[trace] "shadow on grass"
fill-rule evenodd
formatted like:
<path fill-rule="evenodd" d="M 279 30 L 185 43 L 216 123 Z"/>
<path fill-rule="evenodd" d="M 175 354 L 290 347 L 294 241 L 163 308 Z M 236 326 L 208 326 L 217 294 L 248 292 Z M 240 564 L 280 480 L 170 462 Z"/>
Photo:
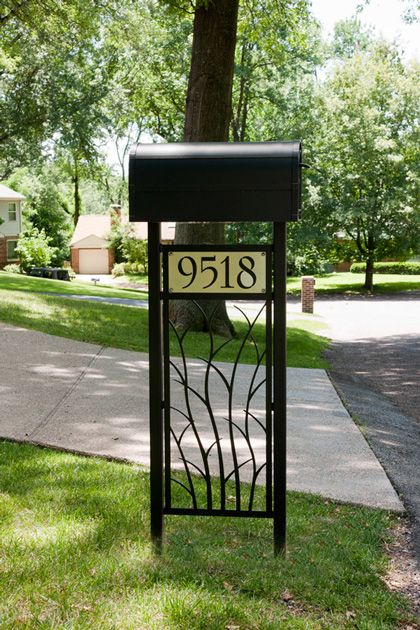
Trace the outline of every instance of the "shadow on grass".
<path fill-rule="evenodd" d="M 147 351 L 148 347 L 147 326 L 147 312 L 140 309 L 100 303 L 79 302 L 41 295 L 31 295 L 29 299 L 22 293 L 18 295 L 4 293 L 0 306 L 0 319 L 5 322 L 50 334 L 106 346 L 132 350 Z"/>
<path fill-rule="evenodd" d="M 328 501 L 295 493 L 288 495 L 289 525 L 287 558 L 273 558 L 271 522 L 249 519 L 166 517 L 164 554 L 153 556 L 149 541 L 148 474 L 139 467 L 74 456 L 25 445 L 0 442 L 0 517 L 2 572 L 0 579 L 0 620 L 6 620 L 1 627 L 15 627 L 21 604 L 34 622 L 75 623 L 78 627 L 225 628 L 230 624 L 255 628 L 294 627 L 327 627 L 347 627 L 349 609 L 363 627 L 393 628 L 401 612 L 399 599 L 387 591 L 380 578 L 384 566 L 380 545 L 392 520 L 385 512 L 334 504 Z M 14 607 L 5 615 L 1 608 L 14 601 Z"/>

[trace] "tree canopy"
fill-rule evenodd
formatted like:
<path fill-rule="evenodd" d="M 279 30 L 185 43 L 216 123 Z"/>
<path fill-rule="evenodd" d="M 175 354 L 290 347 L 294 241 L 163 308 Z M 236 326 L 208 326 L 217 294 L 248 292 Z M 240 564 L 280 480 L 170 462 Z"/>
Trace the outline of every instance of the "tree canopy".
<path fill-rule="evenodd" d="M 419 105 L 418 95 L 419 65 L 413 64 L 405 67 L 394 47 L 383 42 L 375 42 L 368 50 L 356 52 L 353 56 L 338 64 L 319 92 L 318 109 L 319 129 L 315 139 L 315 149 L 317 170 L 312 177 L 310 188 L 310 205 L 315 220 L 329 233 L 342 232 L 354 243 L 357 256 L 367 262 L 366 288 L 372 289 L 373 262 L 381 257 L 392 257 L 409 253 L 419 242 L 418 184 L 417 160 Z"/>
<path fill-rule="evenodd" d="M 336 25 L 334 40 L 328 45 L 322 41 L 319 25 L 312 14 L 309 0 L 239 0 L 233 79 L 226 115 L 216 114 L 216 106 L 207 108 L 223 122 L 224 138 L 232 141 L 303 140 L 305 160 L 312 168 L 306 172 L 302 220 L 288 231 L 291 262 L 306 258 L 314 270 L 322 269 L 324 261 L 342 255 L 371 262 L 381 257 L 401 257 L 414 251 L 418 225 L 416 164 L 418 133 L 418 67 L 404 63 L 395 46 L 376 40 L 373 31 L 362 27 L 357 16 Z M 182 141 L 187 103 L 192 104 L 188 83 L 193 40 L 194 14 L 207 15 L 211 4 L 203 0 L 142 0 L 131 2 L 119 0 L 0 0 L 0 179 L 4 179 L 27 165 L 39 191 L 41 177 L 44 189 L 55 190 L 50 176 L 53 171 L 68 208 L 64 215 L 76 221 L 80 212 L 102 212 L 110 203 L 127 203 L 127 156 L 131 143 L 145 137 L 158 141 Z M 52 224 L 61 211 L 48 194 L 28 203 L 33 224 L 46 229 L 49 215 Z M 228 228 L 229 239 L 267 239 L 267 226 L 234 225 Z M 119 165 L 111 169 L 104 158 L 112 150 Z M 227 68 L 223 54 L 216 64 L 226 74 Z M 57 210 L 40 212 L 41 205 Z M 211 139 L 211 132 L 201 139 Z"/>

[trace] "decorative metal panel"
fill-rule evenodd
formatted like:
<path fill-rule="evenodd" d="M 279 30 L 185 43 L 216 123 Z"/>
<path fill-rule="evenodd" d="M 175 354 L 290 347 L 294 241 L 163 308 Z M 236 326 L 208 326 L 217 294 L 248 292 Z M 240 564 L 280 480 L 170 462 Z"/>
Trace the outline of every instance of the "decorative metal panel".
<path fill-rule="evenodd" d="M 175 249 L 171 246 L 163 246 L 164 413 L 165 514 L 219 515 L 273 517 L 272 458 L 272 371 L 271 278 L 272 272 L 271 247 L 256 247 L 252 250 L 226 247 L 212 250 L 208 247 Z M 219 361 L 222 351 L 226 351 L 233 341 L 214 337 L 211 322 L 217 306 L 206 313 L 197 300 L 197 293 L 206 298 L 220 297 L 226 284 L 230 284 L 229 292 L 252 298 L 252 316 L 238 303 L 235 308 L 246 329 L 230 364 Z M 205 322 L 208 333 L 207 353 L 194 359 L 186 359 L 187 331 L 180 335 L 169 317 L 169 306 L 174 292 L 178 298 L 190 300 Z M 256 484 L 265 486 L 265 500 L 263 506 L 255 503 Z M 253 365 L 245 365 L 241 362 L 245 348 L 253 350 Z M 261 325 L 265 332 L 258 343 L 254 332 Z M 171 356 L 170 342 L 177 351 Z"/>

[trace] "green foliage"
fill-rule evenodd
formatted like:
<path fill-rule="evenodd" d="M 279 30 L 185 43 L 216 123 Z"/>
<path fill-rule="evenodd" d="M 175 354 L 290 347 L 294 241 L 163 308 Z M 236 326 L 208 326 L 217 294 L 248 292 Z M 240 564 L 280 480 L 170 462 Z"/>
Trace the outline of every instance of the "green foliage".
<path fill-rule="evenodd" d="M 46 235 L 44 229 L 32 228 L 23 233 L 19 238 L 16 250 L 20 260 L 20 266 L 24 272 L 34 266 L 39 267 L 44 267 L 49 266 L 56 252 L 56 248 L 49 245 L 51 238 Z"/>
<path fill-rule="evenodd" d="M 115 264 L 112 270 L 112 275 L 115 277 L 120 277 L 126 275 L 143 275 L 147 274 L 147 258 L 146 261 L 146 268 L 144 262 L 124 262 Z"/>
<path fill-rule="evenodd" d="M 40 230 L 44 230 L 46 235 L 50 238 L 49 244 L 56 249 L 51 261 L 54 266 L 62 266 L 63 262 L 69 259 L 69 240 L 72 230 L 69 206 L 66 196 L 60 186 L 60 176 L 55 165 L 47 164 L 41 168 L 31 171 L 24 169 L 17 170 L 9 180 L 9 186 L 25 195 L 25 201 L 23 208 L 24 227 L 29 228 L 34 227 Z"/>
<path fill-rule="evenodd" d="M 420 262 L 374 262 L 374 272 L 380 274 L 391 274 L 414 275 L 420 275 Z M 355 273 L 363 273 L 366 269 L 366 263 L 353 263 L 350 268 L 350 272 Z"/>
<path fill-rule="evenodd" d="M 363 27 L 358 15 L 336 22 L 334 29 L 334 38 L 331 47 L 331 54 L 333 58 L 342 58 L 340 59 L 350 58 L 356 53 L 367 50 L 372 43 L 373 39 L 373 33 L 371 29 Z"/>
<path fill-rule="evenodd" d="M 44 142 L 53 138 L 56 143 L 87 155 L 96 154 L 94 141 L 100 127 L 106 121 L 101 104 L 109 89 L 109 78 L 112 74 L 114 61 L 111 47 L 104 49 L 104 42 L 99 36 L 113 3 L 93 0 L 73 0 L 63 3 L 41 0 L 37 2 L 9 3 L 2 13 L 2 36 L 0 54 L 0 117 L 2 124 L 0 135 L 0 177 L 9 175 L 15 167 L 32 162 L 40 161 Z"/>
<path fill-rule="evenodd" d="M 314 68 L 322 62 L 323 54 L 319 25 L 310 12 L 310 3 L 306 0 L 288 1 L 280 3 L 276 0 L 269 0 L 263 3 L 258 0 L 243 2 L 239 13 L 238 38 L 233 95 L 232 137 L 234 141 L 255 141 L 280 139 L 293 139 L 307 136 L 304 130 L 311 118 L 313 109 L 310 105 L 314 83 Z"/>
<path fill-rule="evenodd" d="M 130 228 L 128 224 L 122 222 L 119 217 L 115 215 L 111 225 L 111 229 L 107 237 L 108 243 L 109 243 L 108 247 L 113 251 L 114 255 L 114 259 L 117 264 L 123 263 L 124 259 L 122 249 L 123 241 L 128 238 Z"/>
<path fill-rule="evenodd" d="M 128 262 L 136 265 L 136 270 L 127 273 L 135 273 L 148 274 L 148 256 L 147 241 L 128 237 L 128 238 L 123 239 L 121 249 L 124 257 Z"/>
<path fill-rule="evenodd" d="M 307 209 L 312 221 L 332 237 L 340 230 L 357 248 L 359 257 L 370 264 L 378 258 L 400 256 L 410 253 L 418 244 L 420 236 L 420 218 L 417 206 L 418 191 L 417 156 L 419 92 L 419 68 L 415 65 L 404 66 L 395 48 L 378 41 L 365 52 L 360 52 L 336 66 L 320 91 L 318 106 L 318 131 L 313 141 L 316 158 L 316 169 L 310 173 L 307 195 Z"/>
<path fill-rule="evenodd" d="M 311 275 L 318 274 L 320 275 L 331 272 L 333 267 L 329 261 L 323 258 L 315 245 L 311 244 L 306 244 L 295 251 L 294 256 L 288 256 L 288 275 L 294 276 Z"/>
<path fill-rule="evenodd" d="M 116 270 L 116 274 L 123 275 L 125 273 L 138 274 L 147 274 L 148 270 L 148 258 L 147 241 L 136 238 L 133 228 L 130 224 L 116 219 L 113 223 L 108 239 L 110 246 L 114 251 L 115 259 L 117 263 Z M 121 262 L 126 264 L 120 267 Z"/>
<path fill-rule="evenodd" d="M 225 236 L 227 243 L 234 244 L 262 244 L 271 242 L 272 238 L 272 224 L 265 222 L 236 222 L 234 223 L 227 223 L 225 230 Z"/>
<path fill-rule="evenodd" d="M 115 263 L 112 269 L 112 276 L 115 277 L 119 277 L 123 276 L 126 272 L 125 271 L 125 263 Z"/>

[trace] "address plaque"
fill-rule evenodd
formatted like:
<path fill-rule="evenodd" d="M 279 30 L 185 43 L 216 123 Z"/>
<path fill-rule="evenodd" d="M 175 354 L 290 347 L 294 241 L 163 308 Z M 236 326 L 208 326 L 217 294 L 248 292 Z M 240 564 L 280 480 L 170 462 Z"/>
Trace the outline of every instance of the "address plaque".
<path fill-rule="evenodd" d="M 170 293 L 195 293 L 199 294 L 208 293 L 229 294 L 233 293 L 244 294 L 266 293 L 266 251 L 258 251 L 239 250 L 231 251 L 177 251 L 168 251 L 168 288 Z"/>

